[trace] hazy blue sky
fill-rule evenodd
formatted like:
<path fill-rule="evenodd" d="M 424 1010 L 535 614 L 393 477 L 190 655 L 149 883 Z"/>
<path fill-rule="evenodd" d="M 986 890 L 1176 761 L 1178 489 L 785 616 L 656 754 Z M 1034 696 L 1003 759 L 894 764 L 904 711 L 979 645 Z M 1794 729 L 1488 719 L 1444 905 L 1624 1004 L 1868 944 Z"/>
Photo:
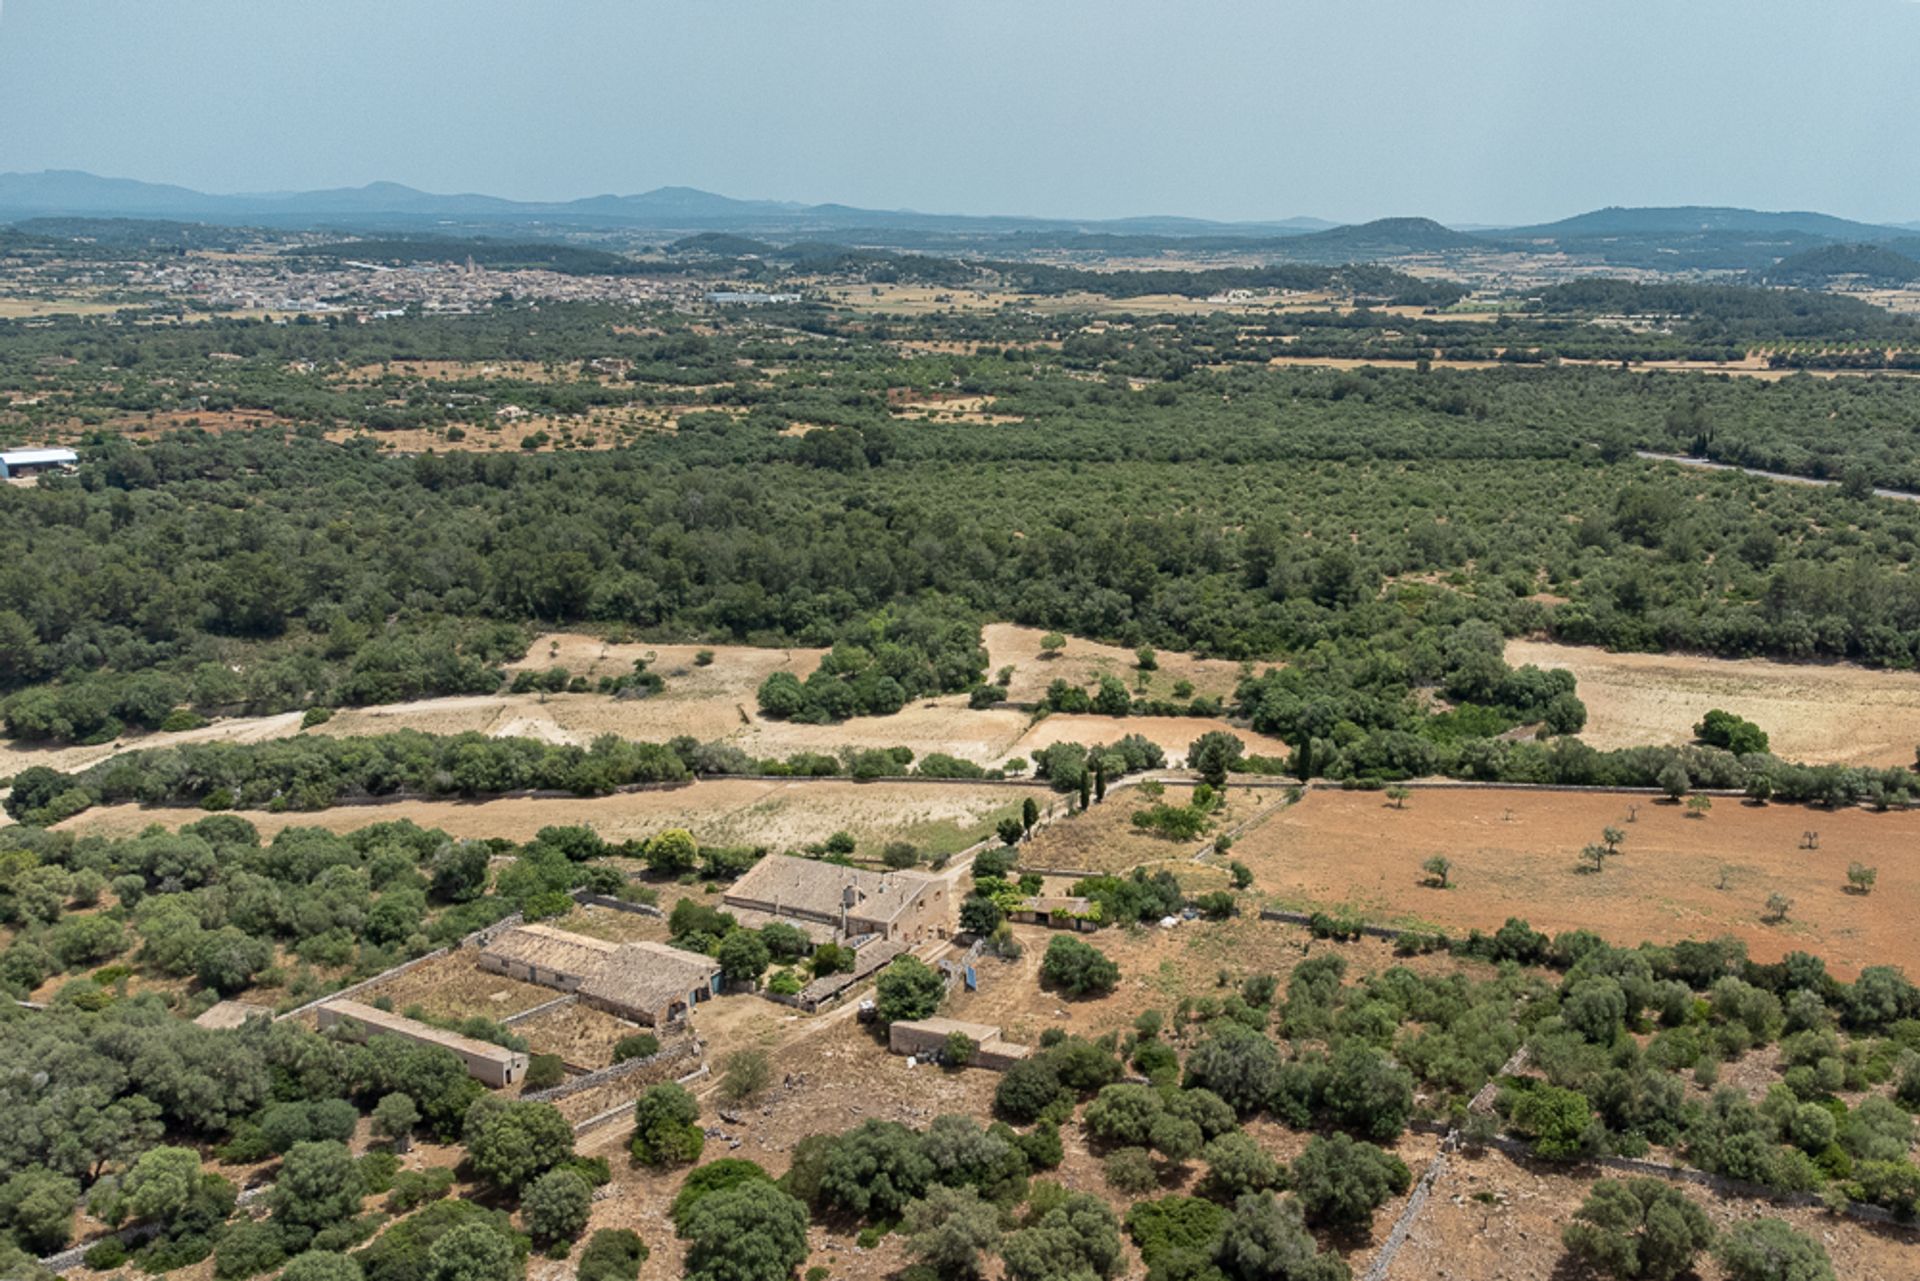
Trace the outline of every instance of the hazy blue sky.
<path fill-rule="evenodd" d="M 1920 3 L 1915 0 L 826 0 L 307 0 L 0 0 L 0 170 L 74 168 L 225 192 L 393 182 L 545 200 L 682 183 L 732 195 L 943 211 L 1082 216 L 1171 213 L 1228 218 L 1423 214 L 1453 221 L 1531 222 L 1606 204 L 1703 203 L 1814 209 L 1874 220 L 1920 220 Z"/>

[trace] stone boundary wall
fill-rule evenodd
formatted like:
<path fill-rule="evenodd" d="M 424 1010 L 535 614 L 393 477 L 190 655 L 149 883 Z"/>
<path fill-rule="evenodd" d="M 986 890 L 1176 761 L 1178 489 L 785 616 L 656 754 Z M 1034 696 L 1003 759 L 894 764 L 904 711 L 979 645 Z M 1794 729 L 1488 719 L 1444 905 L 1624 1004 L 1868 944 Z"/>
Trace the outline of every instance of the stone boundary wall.
<path fill-rule="evenodd" d="M 1306 927 L 1311 925 L 1311 914 L 1272 908 L 1261 908 L 1259 919 L 1278 921 Z M 1409 931 L 1389 927 L 1360 924 L 1358 930 L 1361 935 L 1393 941 Z"/>
<path fill-rule="evenodd" d="M 525 1010 L 505 1016 L 497 1021 L 503 1026 L 510 1027 L 518 1023 L 577 1002 L 578 993 L 567 993 Z"/>
<path fill-rule="evenodd" d="M 583 905 L 590 905 L 628 913 L 660 918 L 664 915 L 659 908 L 651 905 L 607 896 L 580 889 L 572 892 L 571 896 L 576 903 Z"/>
<path fill-rule="evenodd" d="M 581 1092 L 653 1070 L 670 1067 L 689 1057 L 700 1054 L 700 1045 L 694 1038 L 687 1038 L 664 1047 L 652 1056 L 620 1062 L 545 1090 L 521 1095 L 521 1102 L 555 1102 Z"/>
<path fill-rule="evenodd" d="M 632 1112 L 637 1100 L 630 1100 L 578 1122 L 572 1128 L 576 1135 L 610 1122 Z M 710 1075 L 710 1067 L 703 1062 L 700 1067 L 675 1079 L 676 1084 L 685 1085 Z"/>
<path fill-rule="evenodd" d="M 523 914 L 515 913 L 469 934 L 454 944 L 445 946 L 402 963 L 369 978 L 313 999 L 274 1017 L 276 1022 L 303 1014 L 329 1001 L 349 998 L 374 986 L 408 972 L 431 961 L 445 957 L 470 946 L 482 946 L 496 933 L 523 923 Z"/>

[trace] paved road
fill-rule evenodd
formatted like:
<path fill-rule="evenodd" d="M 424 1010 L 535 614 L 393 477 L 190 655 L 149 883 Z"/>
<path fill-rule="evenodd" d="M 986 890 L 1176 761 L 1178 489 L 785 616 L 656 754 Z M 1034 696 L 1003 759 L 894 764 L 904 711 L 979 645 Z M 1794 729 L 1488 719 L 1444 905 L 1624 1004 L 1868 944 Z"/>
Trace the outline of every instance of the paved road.
<path fill-rule="evenodd" d="M 1816 478 L 1769 471 L 1694 457 L 1635 450 L 1636 457 L 1652 461 L 1661 461 L 1704 470 L 1737 472 L 1778 482 L 1818 487 L 1836 487 L 1840 482 L 1832 479 Z M 1920 493 L 1875 487 L 1872 492 L 1876 496 L 1899 501 L 1920 502 Z"/>

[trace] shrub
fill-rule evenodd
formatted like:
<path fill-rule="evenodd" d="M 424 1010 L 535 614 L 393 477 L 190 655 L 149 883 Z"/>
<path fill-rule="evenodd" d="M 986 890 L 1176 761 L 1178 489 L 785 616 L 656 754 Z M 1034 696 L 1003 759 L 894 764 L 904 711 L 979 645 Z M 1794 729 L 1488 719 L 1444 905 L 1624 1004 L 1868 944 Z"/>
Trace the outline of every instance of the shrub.
<path fill-rule="evenodd" d="M 353 1257 L 329 1250 L 313 1249 L 298 1255 L 289 1262 L 281 1274 L 282 1281 L 361 1281 L 363 1274 L 361 1264 Z"/>
<path fill-rule="evenodd" d="M 828 1159 L 818 1190 L 825 1202 L 862 1217 L 879 1219 L 896 1217 L 909 1201 L 923 1194 L 932 1181 L 934 1168 L 915 1134 L 899 1124 L 870 1119 L 840 1137 Z"/>
<path fill-rule="evenodd" d="M 1392 1061 L 1383 1051 L 1351 1039 L 1343 1043 L 1330 1060 L 1322 1101 L 1333 1122 L 1375 1140 L 1384 1141 L 1400 1135 L 1413 1111 L 1412 1075 Z"/>
<path fill-rule="evenodd" d="M 1764 754 L 1769 751 L 1769 736 L 1752 722 L 1718 709 L 1707 711 L 1702 721 L 1694 726 L 1694 734 L 1702 743 L 1729 751 L 1736 755 Z"/>
<path fill-rule="evenodd" d="M 1097 948 L 1069 935 L 1057 935 L 1050 941 L 1042 962 L 1041 973 L 1042 980 L 1073 996 L 1103 995 L 1113 990 L 1119 979 L 1119 967 Z"/>
<path fill-rule="evenodd" d="M 1047 1170 L 1057 1168 L 1064 1159 L 1064 1146 L 1058 1126 L 1050 1120 L 1042 1120 L 1027 1134 L 1014 1134 L 1013 1144 L 1025 1157 L 1030 1168 L 1036 1170 Z"/>
<path fill-rule="evenodd" d="M 1063 1104 L 1071 1109 L 1072 1093 L 1062 1082 L 1053 1063 L 1044 1054 L 1017 1061 L 1001 1077 L 995 1089 L 994 1106 L 997 1113 L 1015 1124 L 1031 1123 L 1056 1110 Z"/>
<path fill-rule="evenodd" d="M 698 1167 L 688 1173 L 669 1211 L 669 1216 L 678 1231 L 682 1231 L 694 1206 L 708 1195 L 735 1187 L 752 1180 L 773 1182 L 764 1168 L 748 1159 L 725 1157 Z"/>
<path fill-rule="evenodd" d="M 738 1103 L 755 1097 L 765 1089 L 772 1075 L 771 1061 L 764 1051 L 748 1048 L 732 1052 L 725 1061 L 725 1071 L 719 1086 L 722 1096 L 730 1102 Z"/>
<path fill-rule="evenodd" d="M 634 1160 L 643 1165 L 658 1167 L 696 1162 L 704 1146 L 704 1135 L 698 1124 L 700 1111 L 697 1101 L 683 1087 L 671 1082 L 665 1082 L 651 1087 L 638 1098 L 635 1110 L 635 1127 L 630 1147 Z"/>
<path fill-rule="evenodd" d="M 641 1266 L 649 1256 L 649 1250 L 637 1234 L 627 1229 L 602 1229 L 593 1233 L 580 1256 L 576 1273 L 577 1281 L 637 1281 Z"/>
<path fill-rule="evenodd" d="M 1781 1219 L 1765 1218 L 1740 1222 L 1719 1243 L 1716 1254 L 1731 1281 L 1835 1281 L 1835 1273 L 1824 1247 L 1816 1240 L 1795 1230 Z"/>
<path fill-rule="evenodd" d="M 1231 1203 L 1247 1193 L 1261 1192 L 1279 1185 L 1282 1180 L 1281 1170 L 1276 1160 L 1250 1136 L 1242 1132 L 1235 1131 L 1221 1135 L 1208 1144 L 1203 1154 L 1209 1170 L 1203 1184 L 1206 1194 Z"/>
<path fill-rule="evenodd" d="M 721 939 L 713 954 L 728 982 L 755 984 L 771 962 L 770 950 L 757 932 L 742 929 L 733 931 Z"/>
<path fill-rule="evenodd" d="M 83 1261 L 88 1268 L 97 1272 L 112 1271 L 122 1266 L 129 1256 L 124 1244 L 116 1235 L 103 1239 L 86 1250 Z"/>
<path fill-rule="evenodd" d="M 50 1253 L 65 1247 L 71 1236 L 74 1211 L 81 1195 L 79 1185 L 72 1179 L 41 1166 L 31 1166 L 15 1174 L 0 1186 L 0 1222 L 8 1225 L 21 1245 L 37 1253 Z"/>
<path fill-rule="evenodd" d="M 586 1227 L 591 1211 L 593 1189 L 586 1179 L 572 1169 L 553 1169 L 536 1179 L 527 1189 L 522 1199 L 522 1208 L 528 1230 L 536 1240 L 551 1242 L 575 1238 Z"/>
<path fill-rule="evenodd" d="M 1126 1083 L 1105 1086 L 1085 1113 L 1085 1124 L 1089 1132 L 1106 1144 L 1118 1146 L 1144 1146 L 1149 1143 L 1153 1124 L 1162 1114 L 1164 1106 L 1160 1094 L 1149 1086 Z"/>
<path fill-rule="evenodd" d="M 941 1061 L 948 1066 L 957 1068 L 964 1067 L 970 1064 L 978 1050 L 978 1044 L 964 1032 L 955 1031 L 946 1038 L 941 1051 Z"/>
<path fill-rule="evenodd" d="M 1171 1196 L 1136 1203 L 1128 1209 L 1124 1223 L 1154 1279 L 1195 1275 L 1211 1253 L 1228 1217 L 1226 1210 L 1213 1202 L 1192 1197 Z"/>
<path fill-rule="evenodd" d="M 1054 1281 L 1063 1277 L 1111 1277 L 1123 1261 L 1123 1249 L 1118 1222 L 1105 1204 L 1087 1193 L 1063 1194 L 1023 1228 L 1006 1236 L 1001 1252 L 1008 1281 Z"/>
<path fill-rule="evenodd" d="M 903 1226 L 908 1236 L 908 1250 L 941 1278 L 963 1281 L 982 1275 L 981 1256 L 995 1248 L 1000 1238 L 999 1212 L 971 1187 L 931 1187 L 925 1198 L 911 1203 L 905 1211 Z"/>
<path fill-rule="evenodd" d="M 617 1041 L 612 1052 L 612 1063 L 618 1063 L 637 1058 L 642 1059 L 651 1057 L 659 1052 L 660 1044 L 656 1036 L 650 1033 L 638 1033 L 624 1036 Z"/>
<path fill-rule="evenodd" d="M 563 1114 L 551 1104 L 539 1102 L 506 1102 L 485 1096 L 469 1110 L 463 1133 L 469 1161 L 477 1174 L 499 1187 L 511 1190 L 520 1188 L 573 1155 L 573 1131 Z"/>
<path fill-rule="evenodd" d="M 1119 1148 L 1103 1161 L 1103 1172 L 1107 1183 L 1117 1191 L 1131 1195 L 1139 1195 L 1157 1187 L 1158 1179 L 1148 1150 L 1140 1147 Z"/>
<path fill-rule="evenodd" d="M 563 1059 L 557 1054 L 536 1054 L 529 1057 L 529 1064 L 523 1083 L 523 1091 L 531 1092 L 547 1089 L 558 1085 L 566 1079 L 566 1071 Z"/>
<path fill-rule="evenodd" d="M 1533 1154 L 1547 1159 L 1569 1160 L 1590 1154 L 1596 1145 L 1592 1111 L 1585 1094 L 1542 1083 L 1523 1093 L 1512 1107 L 1511 1120 L 1516 1131 L 1530 1139 Z"/>
<path fill-rule="evenodd" d="M 938 1008 L 946 993 L 945 979 L 915 956 L 903 955 L 892 962 L 880 975 L 876 984 L 876 1005 L 879 1018 L 886 1023 L 923 1019 L 932 1015 Z"/>
<path fill-rule="evenodd" d="M 430 1201 L 446 1196 L 454 1182 L 453 1169 L 446 1167 L 429 1167 L 419 1171 L 401 1170 L 396 1173 L 387 1205 L 395 1213 L 404 1213 Z"/>
<path fill-rule="evenodd" d="M 1391 1196 L 1399 1196 L 1411 1186 L 1412 1176 L 1407 1166 L 1396 1156 L 1370 1144 L 1355 1141 L 1342 1133 L 1324 1138 L 1315 1136 L 1291 1167 L 1291 1185 L 1308 1224 L 1350 1230 L 1371 1223 L 1373 1212 Z"/>
<path fill-rule="evenodd" d="M 223 1234 L 214 1252 L 214 1276 L 220 1281 L 238 1281 L 278 1268 L 285 1258 L 278 1229 L 269 1223 L 243 1218 Z"/>
<path fill-rule="evenodd" d="M 1338 1255 L 1319 1253 L 1313 1237 L 1306 1231 L 1297 1202 L 1263 1193 L 1244 1196 L 1235 1203 L 1212 1257 L 1220 1272 L 1233 1281 L 1267 1281 L 1271 1278 L 1284 1278 L 1288 1281 L 1347 1281 L 1350 1273 Z"/>

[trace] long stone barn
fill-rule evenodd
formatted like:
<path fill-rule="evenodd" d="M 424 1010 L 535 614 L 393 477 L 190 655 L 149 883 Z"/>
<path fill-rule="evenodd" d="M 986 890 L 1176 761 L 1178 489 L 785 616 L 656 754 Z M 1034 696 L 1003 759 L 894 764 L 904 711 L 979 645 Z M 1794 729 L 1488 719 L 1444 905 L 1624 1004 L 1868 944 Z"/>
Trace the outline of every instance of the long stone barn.
<path fill-rule="evenodd" d="M 617 943 L 533 923 L 504 931 L 482 946 L 477 965 L 489 972 L 579 995 L 581 1002 L 648 1026 L 665 1027 L 684 1019 L 695 1004 L 709 999 L 721 990 L 721 968 L 711 957 L 648 941 Z"/>
<path fill-rule="evenodd" d="M 879 872 L 790 855 L 770 854 L 760 859 L 723 894 L 723 905 L 743 925 L 760 926 L 779 919 L 805 929 L 819 943 L 818 932 L 830 931 L 845 940 L 868 936 L 914 944 L 948 935 L 953 925 L 948 881 L 941 877 L 898 871 Z"/>
<path fill-rule="evenodd" d="M 414 1044 L 431 1045 L 449 1050 L 462 1060 L 470 1076 L 493 1088 L 502 1088 L 521 1080 L 530 1064 L 527 1054 L 440 1028 L 343 997 L 325 1002 L 316 1008 L 316 1025 L 322 1030 L 345 1024 L 363 1029 L 361 1039 L 385 1034 Z"/>

